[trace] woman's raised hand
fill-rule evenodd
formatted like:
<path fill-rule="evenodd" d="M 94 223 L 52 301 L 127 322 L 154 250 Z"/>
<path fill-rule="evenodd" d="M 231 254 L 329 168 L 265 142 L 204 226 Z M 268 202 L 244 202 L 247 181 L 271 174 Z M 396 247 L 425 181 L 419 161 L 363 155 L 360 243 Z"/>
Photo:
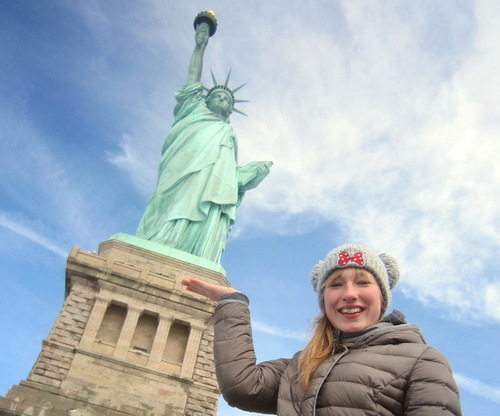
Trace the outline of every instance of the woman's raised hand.
<path fill-rule="evenodd" d="M 214 301 L 218 301 L 225 295 L 229 293 L 237 292 L 238 291 L 230 287 L 226 287 L 212 284 L 196 279 L 182 279 L 181 284 L 185 286 L 188 291 L 193 292 L 206 297 Z"/>

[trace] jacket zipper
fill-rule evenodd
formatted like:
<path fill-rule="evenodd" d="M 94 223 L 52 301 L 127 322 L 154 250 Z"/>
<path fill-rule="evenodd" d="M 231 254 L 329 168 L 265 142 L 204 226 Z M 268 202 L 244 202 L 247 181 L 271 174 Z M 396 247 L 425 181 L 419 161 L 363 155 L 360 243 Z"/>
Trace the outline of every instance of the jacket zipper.
<path fill-rule="evenodd" d="M 316 416 L 316 410 L 317 402 L 320 390 L 321 390 L 322 386 L 335 365 L 336 365 L 341 358 L 349 352 L 349 350 L 347 347 L 343 347 L 345 348 L 341 355 L 332 363 L 322 380 L 317 389 L 315 395 L 313 405 L 313 415 L 311 416 Z M 332 352 L 333 356 L 334 352 Z"/>

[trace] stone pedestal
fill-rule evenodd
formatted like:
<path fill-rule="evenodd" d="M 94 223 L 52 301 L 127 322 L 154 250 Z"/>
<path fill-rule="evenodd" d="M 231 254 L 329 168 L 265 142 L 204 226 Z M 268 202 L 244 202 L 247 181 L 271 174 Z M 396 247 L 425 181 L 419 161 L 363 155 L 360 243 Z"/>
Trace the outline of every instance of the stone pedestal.
<path fill-rule="evenodd" d="M 43 416 L 53 415 L 90 416 L 101 415 L 112 416 L 215 415 L 219 393 L 215 376 L 212 353 L 213 331 L 211 321 L 214 303 L 186 291 L 180 283 L 183 278 L 196 278 L 225 286 L 229 286 L 219 265 L 197 258 L 192 262 L 186 261 L 185 254 L 134 237 L 121 234 L 99 245 L 99 254 L 80 251 L 78 247 L 73 248 L 68 257 L 66 273 L 66 298 L 60 313 L 43 345 L 42 350 L 27 379 L 12 387 L 5 397 L 0 397 L 0 414 Z"/>

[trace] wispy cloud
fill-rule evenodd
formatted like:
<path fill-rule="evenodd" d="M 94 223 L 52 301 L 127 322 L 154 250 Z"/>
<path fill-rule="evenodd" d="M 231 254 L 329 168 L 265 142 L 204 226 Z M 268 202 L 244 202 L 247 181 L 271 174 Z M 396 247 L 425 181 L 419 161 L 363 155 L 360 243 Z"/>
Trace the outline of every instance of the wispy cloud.
<path fill-rule="evenodd" d="M 455 373 L 454 375 L 457 382 L 460 388 L 466 390 L 470 393 L 479 397 L 487 399 L 500 404 L 500 386 L 494 386 L 488 385 L 478 380 L 468 377 L 464 375 Z"/>
<path fill-rule="evenodd" d="M 295 222 L 281 220 L 296 214 L 314 213 L 318 218 L 341 225 L 346 239 L 365 243 L 379 250 L 389 251 L 400 260 L 403 270 L 402 286 L 423 301 L 437 302 L 453 313 L 455 319 L 484 319 L 486 313 L 490 319 L 500 321 L 498 261 L 495 248 L 500 244 L 500 213 L 493 202 L 500 199 L 500 168 L 495 158 L 500 154 L 498 106 L 492 104 L 492 86 L 499 82 L 496 46 L 490 41 L 500 35 L 489 14 L 477 2 L 474 13 L 452 7 L 432 10 L 421 7 L 406 14 L 390 7 L 374 10 L 344 3 L 346 43 L 338 45 L 333 37 L 311 34 L 315 47 L 309 48 L 307 29 L 273 41 L 276 55 L 263 63 L 267 74 L 279 72 L 282 79 L 261 93 L 259 105 L 253 105 L 251 119 L 242 121 L 243 148 L 253 154 L 274 160 L 275 164 L 266 182 L 246 199 L 243 223 L 287 234 L 295 233 Z M 427 25 L 446 16 L 448 30 L 441 32 L 439 43 L 430 40 Z M 251 214 L 263 208 L 270 214 L 265 224 Z M 388 24 L 401 35 L 396 38 L 386 29 Z M 294 89 L 285 92 L 284 85 L 296 85 Z M 284 74 L 277 67 L 289 68 Z"/>
<path fill-rule="evenodd" d="M 136 188 L 149 196 L 156 176 L 156 170 L 152 167 L 153 163 L 149 163 L 150 161 L 145 158 L 142 153 L 138 153 L 138 149 L 130 144 L 131 138 L 129 137 L 124 137 L 119 145 L 120 149 L 120 153 L 114 153 L 108 152 L 107 155 L 108 161 L 119 168 L 128 173 L 132 181 L 132 183 Z"/>
<path fill-rule="evenodd" d="M 63 258 L 66 258 L 67 254 L 67 250 L 63 249 L 54 243 L 44 236 L 39 234 L 37 231 L 30 227 L 29 223 L 19 221 L 19 219 L 15 219 L 10 215 L 4 212 L 0 212 L 0 226 L 5 228 L 23 237 L 28 239 L 46 249 Z"/>
<path fill-rule="evenodd" d="M 273 327 L 259 321 L 252 320 L 252 327 L 254 330 L 281 338 L 290 339 L 301 341 L 305 341 L 305 334 L 295 331 L 283 330 L 279 328 Z"/>

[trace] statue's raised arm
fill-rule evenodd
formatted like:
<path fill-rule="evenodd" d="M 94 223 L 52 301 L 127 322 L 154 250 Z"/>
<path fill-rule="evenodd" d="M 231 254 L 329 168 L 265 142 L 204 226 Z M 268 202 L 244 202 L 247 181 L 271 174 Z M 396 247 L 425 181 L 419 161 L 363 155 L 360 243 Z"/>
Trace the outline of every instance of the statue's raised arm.
<path fill-rule="evenodd" d="M 200 82 L 203 68 L 203 59 L 205 50 L 208 43 L 209 37 L 209 27 L 207 23 L 203 22 L 196 25 L 195 42 L 195 46 L 189 63 L 187 85 L 191 85 Z"/>
<path fill-rule="evenodd" d="M 174 112 L 175 120 L 163 146 L 156 187 L 137 230 L 136 235 L 144 239 L 154 241 L 219 263 L 230 230 L 235 220 L 236 210 L 247 191 L 256 187 L 268 174 L 273 162 L 252 162 L 240 168 L 237 162 L 237 139 L 229 121 L 232 111 L 241 113 L 234 105 L 245 100 L 236 100 L 234 93 L 242 87 L 232 89 L 228 86 L 229 74 L 224 84 L 218 84 L 212 73 L 213 87 L 205 88 L 201 82 L 204 54 L 210 36 L 215 33 L 217 24 L 214 12 L 207 11 L 199 14 L 195 20 L 195 46 L 189 62 L 187 84 L 179 88 L 175 95 L 177 103 Z"/>

